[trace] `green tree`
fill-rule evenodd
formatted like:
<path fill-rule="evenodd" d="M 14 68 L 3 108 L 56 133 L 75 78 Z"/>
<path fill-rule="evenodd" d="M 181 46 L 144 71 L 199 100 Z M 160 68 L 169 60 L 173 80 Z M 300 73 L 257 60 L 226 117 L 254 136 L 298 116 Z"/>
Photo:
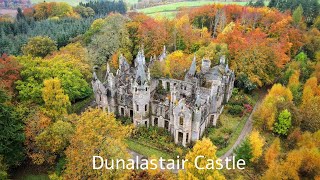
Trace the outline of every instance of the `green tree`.
<path fill-rule="evenodd" d="M 50 37 L 36 36 L 37 37 L 30 38 L 28 42 L 25 46 L 22 47 L 23 54 L 26 55 L 30 55 L 33 57 L 44 57 L 52 53 L 52 52 L 57 50 L 57 46 L 55 41 L 53 41 Z"/>
<path fill-rule="evenodd" d="M 274 132 L 279 134 L 282 135 L 287 135 L 289 130 L 290 129 L 292 124 L 291 121 L 291 113 L 286 109 L 281 112 L 280 113 L 278 119 L 278 123 L 277 121 L 274 125 L 274 129 L 273 130 Z"/>
<path fill-rule="evenodd" d="M 81 17 L 85 18 L 94 16 L 95 14 L 94 10 L 92 8 L 88 7 L 86 7 L 78 5 L 79 6 L 74 7 L 74 11 L 81 15 Z"/>
<path fill-rule="evenodd" d="M 8 179 L 7 166 L 6 165 L 3 161 L 3 157 L 1 155 L 0 158 L 0 179 L 4 180 Z"/>
<path fill-rule="evenodd" d="M 19 120 L 16 113 L 13 108 L 10 104 L 8 95 L 6 94 L 4 90 L 0 89 L 0 130 L 1 128 L 0 135 L 0 153 L 3 157 L 4 163 L 9 166 L 14 166 L 19 164 L 24 158 L 23 148 L 23 144 L 25 137 L 23 131 L 24 126 L 23 125 L 22 121 Z"/>
<path fill-rule="evenodd" d="M 25 19 L 25 17 L 23 13 L 21 8 L 19 8 L 21 7 L 17 8 L 17 13 L 16 18 L 18 21 L 21 20 Z"/>
<path fill-rule="evenodd" d="M 43 83 L 45 79 L 55 78 L 59 78 L 61 81 L 61 86 L 65 93 L 69 98 L 71 102 L 88 97 L 92 92 L 91 88 L 84 78 L 80 71 L 75 66 L 73 62 L 67 61 L 62 56 L 58 58 L 50 59 L 32 58 L 29 56 L 21 56 L 16 58 L 23 67 L 21 73 L 22 79 L 16 82 L 20 100 L 25 101 L 32 101 L 41 104 L 44 102 L 42 98 L 42 88 L 44 87 Z"/>
<path fill-rule="evenodd" d="M 252 149 L 250 142 L 248 138 L 246 138 L 234 151 L 234 152 L 236 155 L 236 160 L 243 159 L 248 164 L 250 163 L 252 158 L 253 158 Z"/>
<path fill-rule="evenodd" d="M 114 14 L 109 16 L 103 19 L 103 23 L 98 26 L 98 29 L 94 35 L 92 36 L 90 44 L 88 46 L 89 55 L 94 62 L 92 63 L 99 65 L 105 64 L 112 56 L 115 53 L 119 50 L 120 53 L 124 54 L 129 61 L 133 60 L 130 52 L 131 42 L 129 38 L 129 34 L 124 24 L 127 22 L 127 18 L 119 14 Z"/>
<path fill-rule="evenodd" d="M 301 5 L 301 3 L 294 11 L 292 15 L 293 21 L 296 26 L 302 21 L 303 15 L 303 9 Z"/>
<path fill-rule="evenodd" d="M 319 15 L 320 11 L 320 4 L 318 0 L 276 0 L 271 0 L 268 6 L 272 8 L 273 7 L 278 8 L 279 10 L 285 12 L 283 11 L 289 10 L 292 12 L 297 9 L 297 7 L 301 5 L 304 11 L 303 10 L 303 14 L 308 24 L 312 24 L 313 20 Z"/>

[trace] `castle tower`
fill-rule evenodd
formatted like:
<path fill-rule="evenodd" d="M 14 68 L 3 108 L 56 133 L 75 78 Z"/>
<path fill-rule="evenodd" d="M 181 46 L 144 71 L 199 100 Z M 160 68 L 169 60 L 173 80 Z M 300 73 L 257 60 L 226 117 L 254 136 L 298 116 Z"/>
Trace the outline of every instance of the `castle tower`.
<path fill-rule="evenodd" d="M 110 70 L 110 67 L 108 62 L 107 64 L 107 70 L 105 78 L 106 86 L 106 90 L 107 104 L 107 108 L 109 113 L 115 113 L 116 109 L 115 94 L 114 88 L 115 90 L 116 88 L 116 82 L 115 78 L 113 74 Z"/>
<path fill-rule="evenodd" d="M 134 79 L 132 83 L 133 105 L 133 113 L 134 111 L 133 121 L 135 126 L 144 126 L 148 127 L 149 125 L 149 121 L 150 99 L 150 78 L 149 71 L 147 71 L 146 73 L 143 59 L 138 59 L 140 58 L 144 58 L 143 51 L 142 53 L 141 51 L 136 60 L 136 74 Z"/>
<path fill-rule="evenodd" d="M 192 124 L 192 134 L 191 138 L 192 137 L 191 141 L 195 141 L 199 139 L 201 135 L 199 129 L 200 131 L 201 115 L 202 117 L 201 107 L 201 103 L 200 94 L 198 93 L 195 101 L 195 105 L 193 110 L 194 114 Z"/>
<path fill-rule="evenodd" d="M 185 81 L 192 81 L 194 78 L 196 74 L 196 57 L 195 54 L 191 65 L 189 70 L 186 74 L 185 77 Z"/>
<path fill-rule="evenodd" d="M 136 67 L 140 64 L 144 66 L 146 65 L 144 53 L 143 49 L 139 51 L 135 60 L 135 67 Z"/>
<path fill-rule="evenodd" d="M 191 142 L 191 134 L 192 130 L 191 126 L 192 122 L 192 112 L 186 104 L 186 102 L 184 98 L 182 99 L 180 99 L 176 106 L 173 109 L 173 122 L 174 130 L 173 134 L 174 136 L 174 140 L 176 144 L 182 144 L 185 148 L 187 144 Z"/>
<path fill-rule="evenodd" d="M 103 109 L 105 112 L 105 110 L 107 106 L 107 101 L 106 90 L 104 86 L 98 78 L 95 71 L 94 73 L 93 71 L 93 78 L 91 84 L 92 82 L 93 91 L 95 96 L 95 100 L 98 107 Z"/>
<path fill-rule="evenodd" d="M 164 45 L 162 54 L 159 56 L 159 61 L 163 61 L 166 57 L 167 56 L 166 51 L 166 46 Z"/>

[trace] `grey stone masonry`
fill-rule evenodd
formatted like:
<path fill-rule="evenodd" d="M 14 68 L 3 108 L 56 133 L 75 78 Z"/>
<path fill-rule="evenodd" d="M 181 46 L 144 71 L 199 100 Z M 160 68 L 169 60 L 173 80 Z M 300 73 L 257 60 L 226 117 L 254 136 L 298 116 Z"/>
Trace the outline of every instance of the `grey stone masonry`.
<path fill-rule="evenodd" d="M 235 77 L 234 73 L 228 66 L 225 56 L 221 56 L 219 65 L 211 67 L 211 61 L 206 59 L 202 59 L 201 69 L 198 73 L 196 69 L 196 59 L 195 55 L 190 68 L 186 73 L 184 80 L 164 78 L 154 79 L 150 77 L 149 67 L 155 61 L 164 61 L 166 57 L 166 48 L 164 47 L 163 52 L 160 56 L 152 58 L 150 62 L 146 63 L 143 50 L 139 51 L 133 65 L 130 65 L 122 55 L 119 58 L 119 66 L 115 75 L 110 70 L 109 65 L 107 65 L 107 71 L 103 83 L 99 79 L 94 71 L 93 74 L 92 85 L 97 106 L 105 111 L 116 114 L 118 116 L 130 118 L 135 126 L 155 126 L 167 129 L 171 133 L 174 138 L 175 143 L 185 146 L 201 138 L 205 130 L 209 126 L 215 126 L 225 104 L 229 99 L 232 93 Z"/>

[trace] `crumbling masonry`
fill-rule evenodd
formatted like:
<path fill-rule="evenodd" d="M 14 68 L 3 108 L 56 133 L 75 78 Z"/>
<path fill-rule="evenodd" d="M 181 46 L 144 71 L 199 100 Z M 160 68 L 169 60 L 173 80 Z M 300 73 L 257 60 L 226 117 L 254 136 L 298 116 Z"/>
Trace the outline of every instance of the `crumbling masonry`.
<path fill-rule="evenodd" d="M 164 51 L 159 57 L 151 59 L 147 65 L 143 50 L 139 52 L 132 66 L 127 63 L 126 59 L 122 56 L 119 57 L 119 67 L 115 75 L 110 70 L 109 65 L 107 65 L 107 70 L 104 81 L 100 81 L 94 71 L 92 83 L 96 101 L 98 107 L 113 113 L 119 116 L 130 117 L 135 126 L 156 126 L 167 129 L 173 135 L 175 143 L 185 146 L 192 141 L 200 139 L 207 126 L 216 126 L 217 120 L 223 109 L 224 105 L 229 99 L 231 95 L 235 78 L 233 71 L 229 69 L 224 56 L 221 57 L 219 65 L 211 67 L 211 60 L 202 59 L 201 70 L 198 74 L 196 68 L 196 61 L 195 56 L 189 69 L 186 74 L 184 80 L 180 80 L 164 78 L 156 79 L 151 78 L 149 68 L 156 61 L 164 61 L 166 57 L 166 51 L 164 46 Z"/>

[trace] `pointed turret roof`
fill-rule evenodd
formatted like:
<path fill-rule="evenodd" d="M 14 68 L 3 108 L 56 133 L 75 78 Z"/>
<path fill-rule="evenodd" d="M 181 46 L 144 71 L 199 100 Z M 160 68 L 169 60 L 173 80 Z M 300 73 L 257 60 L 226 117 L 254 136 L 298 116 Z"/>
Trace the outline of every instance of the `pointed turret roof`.
<path fill-rule="evenodd" d="M 162 54 L 159 56 L 159 61 L 163 61 L 166 57 L 166 46 L 164 45 Z"/>
<path fill-rule="evenodd" d="M 143 64 L 138 64 L 136 74 L 136 79 L 135 79 L 138 84 L 140 85 L 144 84 L 147 78 L 145 71 L 144 66 Z"/>
<path fill-rule="evenodd" d="M 196 58 L 195 54 L 192 62 L 192 63 L 188 72 L 188 75 L 194 76 L 196 72 Z"/>
<path fill-rule="evenodd" d="M 200 107 L 201 105 L 201 100 L 199 92 L 196 97 L 195 103 L 196 107 Z"/>
<path fill-rule="evenodd" d="M 110 67 L 108 61 L 107 64 L 107 73 L 110 73 Z"/>
<path fill-rule="evenodd" d="M 95 71 L 93 73 L 93 79 L 94 81 L 98 80 L 98 78 Z"/>
<path fill-rule="evenodd" d="M 119 69 L 122 70 L 127 70 L 130 66 L 123 55 L 121 54 L 119 58 Z"/>
<path fill-rule="evenodd" d="M 135 66 L 138 66 L 140 64 L 145 65 L 145 61 L 144 50 L 142 49 L 140 49 L 136 57 L 135 62 Z"/>
<path fill-rule="evenodd" d="M 220 58 L 220 64 L 226 64 L 226 56 L 224 55 L 223 54 Z"/>

